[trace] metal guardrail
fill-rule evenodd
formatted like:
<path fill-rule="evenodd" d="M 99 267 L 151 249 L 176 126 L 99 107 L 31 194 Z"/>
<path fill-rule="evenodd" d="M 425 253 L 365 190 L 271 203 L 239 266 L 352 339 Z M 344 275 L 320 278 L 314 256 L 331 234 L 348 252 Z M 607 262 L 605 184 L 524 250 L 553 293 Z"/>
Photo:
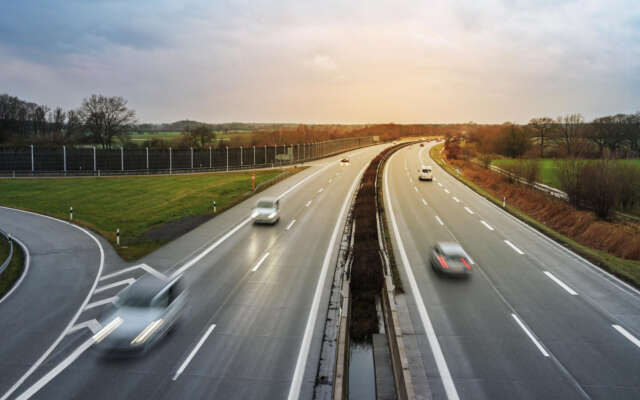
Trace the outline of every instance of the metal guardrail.
<path fill-rule="evenodd" d="M 518 182 L 526 185 L 564 201 L 569 201 L 568 195 L 565 192 L 555 188 L 538 182 L 530 183 L 525 179 L 511 172 L 499 167 L 490 164 L 489 169 L 495 172 L 509 177 Z M 616 218 L 633 222 L 640 223 L 640 218 L 614 210 L 613 214 Z"/>
<path fill-rule="evenodd" d="M 386 331 L 388 341 L 395 386 L 397 398 L 403 400 L 407 399 L 411 400 L 416 398 L 415 390 L 413 385 L 407 356 L 404 344 L 403 334 L 400 326 L 394 294 L 395 290 L 391 273 L 391 268 L 389 254 L 384 237 L 384 224 L 379 207 L 378 191 L 377 187 L 381 169 L 393 153 L 402 148 L 416 143 L 410 142 L 398 146 L 387 153 L 377 166 L 375 186 L 376 202 L 376 215 L 378 230 L 379 253 L 384 269 L 384 284 L 381 292 L 383 317 L 387 328 Z"/>
<path fill-rule="evenodd" d="M 11 262 L 12 261 L 13 253 L 13 240 L 12 240 L 10 235 L 1 230 L 0 231 L 0 236 L 3 236 L 9 243 L 9 254 L 7 258 L 0 267 L 0 275 L 2 274 Z"/>

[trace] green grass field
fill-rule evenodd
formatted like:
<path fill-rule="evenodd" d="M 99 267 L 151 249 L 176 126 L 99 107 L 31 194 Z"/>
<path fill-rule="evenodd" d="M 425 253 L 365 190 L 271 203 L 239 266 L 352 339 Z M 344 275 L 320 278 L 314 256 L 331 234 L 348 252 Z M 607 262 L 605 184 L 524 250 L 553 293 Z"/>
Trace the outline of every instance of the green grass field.
<path fill-rule="evenodd" d="M 118 227 L 121 232 L 121 247 L 117 250 L 123 258 L 130 260 L 140 258 L 164 243 L 143 238 L 145 232 L 186 216 L 209 214 L 212 201 L 216 200 L 218 213 L 248 196 L 251 188 L 251 172 L 234 172 L 170 176 L 45 179 L 0 179 L 0 205 L 29 210 L 68 220 L 70 205 L 74 210 L 74 222 L 92 229 L 115 244 L 115 232 Z M 256 185 L 265 182 L 282 174 L 283 170 L 256 171 Z M 297 171 L 289 170 L 291 174 Z"/>
<path fill-rule="evenodd" d="M 156 132 L 132 132 L 129 139 L 134 143 L 138 144 L 155 139 L 171 142 L 180 138 L 182 132 L 178 131 L 160 131 Z M 226 132 L 220 131 L 215 131 L 216 138 L 223 141 L 227 141 L 234 137 L 244 143 L 251 143 L 253 136 L 257 131 L 241 130 L 231 130 Z"/>
<path fill-rule="evenodd" d="M 540 182 L 553 187 L 559 188 L 557 160 L 555 159 L 539 159 L 540 167 Z M 503 158 L 505 159 L 497 159 L 492 161 L 492 164 L 502 168 L 506 168 L 516 162 L 516 160 Z M 614 162 L 633 165 L 640 169 L 640 159 L 630 159 L 626 160 L 618 160 Z"/>

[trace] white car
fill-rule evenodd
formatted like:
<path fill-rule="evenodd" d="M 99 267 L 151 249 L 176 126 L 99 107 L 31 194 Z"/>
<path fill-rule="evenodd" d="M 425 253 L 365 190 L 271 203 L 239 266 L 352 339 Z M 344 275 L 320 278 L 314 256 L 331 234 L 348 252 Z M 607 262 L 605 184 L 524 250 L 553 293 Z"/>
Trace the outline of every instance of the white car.
<path fill-rule="evenodd" d="M 254 218 L 254 223 L 275 224 L 280 219 L 279 206 L 280 206 L 278 198 L 265 197 L 258 200 L 253 214 Z"/>
<path fill-rule="evenodd" d="M 419 180 L 421 180 L 432 181 L 433 177 L 432 176 L 432 166 L 422 165 L 420 169 L 419 170 Z"/>

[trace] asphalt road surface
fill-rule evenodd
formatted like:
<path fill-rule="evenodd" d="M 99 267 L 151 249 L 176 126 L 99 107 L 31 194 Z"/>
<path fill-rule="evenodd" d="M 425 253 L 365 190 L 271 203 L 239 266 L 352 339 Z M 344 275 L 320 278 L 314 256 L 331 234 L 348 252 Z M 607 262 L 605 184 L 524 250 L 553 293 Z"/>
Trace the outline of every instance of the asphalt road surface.
<path fill-rule="evenodd" d="M 13 211 L 1 210 L 3 227 L 25 241 L 34 254 L 48 248 L 61 247 L 64 259 L 56 252 L 43 253 L 41 263 L 51 274 L 35 274 L 36 256 L 21 288 L 9 299 L 23 307 L 8 315 L 9 300 L 0 306 L 2 320 L 16 338 L 0 340 L 2 352 L 0 398 L 81 399 L 107 399 L 292 398 L 312 398 L 331 278 L 338 249 L 336 240 L 341 233 L 349 200 L 365 167 L 385 146 L 377 146 L 349 152 L 349 166 L 340 165 L 341 156 L 314 162 L 310 168 L 264 191 L 259 196 L 281 197 L 281 220 L 274 226 L 255 226 L 249 218 L 256 199 L 249 199 L 146 257 L 135 265 L 123 265 L 106 245 L 103 269 L 98 244 L 86 233 L 63 223 Z M 101 329 L 96 320 L 118 292 L 144 273 L 168 276 L 183 273 L 190 293 L 188 306 L 176 329 L 142 357 L 124 359 L 103 358 L 95 348 L 92 336 Z M 35 369 L 33 363 L 55 344 L 54 348 Z M 29 299 L 42 293 L 49 295 L 28 307 Z M 31 343 L 33 335 L 20 337 L 32 330 L 37 331 L 37 343 Z M 20 312 L 33 314 L 21 320 Z M 5 215 L 13 216 L 9 227 Z"/>
<path fill-rule="evenodd" d="M 412 321 L 417 331 L 423 361 L 435 399 L 639 399 L 640 394 L 640 296 L 638 292 L 601 271 L 504 212 L 475 193 L 449 175 L 428 157 L 429 145 L 422 147 L 415 145 L 399 151 L 392 157 L 385 170 L 385 198 L 392 233 L 395 253 L 408 297 Z M 472 259 L 473 276 L 468 280 L 451 279 L 437 275 L 429 265 L 430 247 L 439 241 L 458 241 Z M 433 165 L 434 182 L 417 181 L 420 164 Z"/>

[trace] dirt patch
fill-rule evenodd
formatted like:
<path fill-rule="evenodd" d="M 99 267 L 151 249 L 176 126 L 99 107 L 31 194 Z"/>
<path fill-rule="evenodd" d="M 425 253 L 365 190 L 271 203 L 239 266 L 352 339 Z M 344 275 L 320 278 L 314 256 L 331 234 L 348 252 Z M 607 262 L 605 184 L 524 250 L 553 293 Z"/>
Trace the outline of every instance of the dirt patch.
<path fill-rule="evenodd" d="M 183 217 L 176 220 L 165 223 L 143 234 L 143 237 L 150 240 L 162 242 L 167 242 L 183 235 L 202 224 L 213 218 L 216 214 L 205 214 L 201 215 L 192 215 Z"/>
<path fill-rule="evenodd" d="M 562 200 L 555 199 L 541 192 L 516 183 L 510 183 L 506 177 L 489 170 L 484 169 L 474 164 L 456 160 L 447 160 L 449 164 L 460 168 L 466 178 L 483 187 L 494 196 L 500 199 L 506 197 L 508 203 L 558 232 L 573 239 L 582 245 L 606 252 L 621 258 L 631 260 L 640 260 L 640 224 L 629 222 L 610 222 L 598 219 L 593 212 L 578 210 Z"/>

